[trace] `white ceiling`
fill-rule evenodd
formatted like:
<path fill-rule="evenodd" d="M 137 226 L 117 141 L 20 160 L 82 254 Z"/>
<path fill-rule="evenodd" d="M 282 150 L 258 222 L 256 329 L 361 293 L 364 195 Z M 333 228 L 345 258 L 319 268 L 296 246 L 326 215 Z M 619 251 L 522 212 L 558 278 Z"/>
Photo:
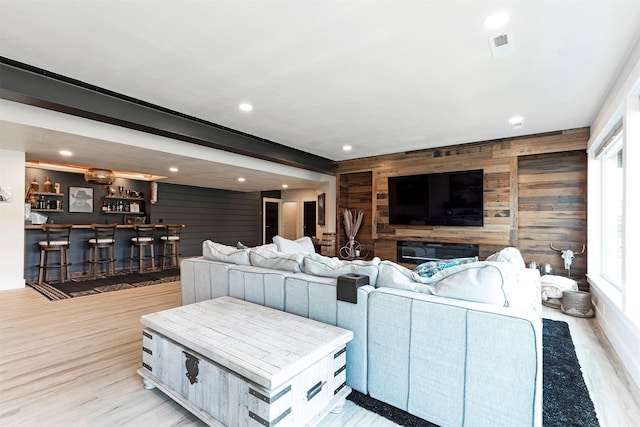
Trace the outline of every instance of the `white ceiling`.
<path fill-rule="evenodd" d="M 478 0 L 370 1 L 268 0 L 260 1 L 150 0 L 146 1 L 106 0 L 0 0 L 0 55 L 173 110 L 324 157 L 339 160 L 589 126 L 633 46 L 640 39 L 640 0 L 545 0 L 494 1 Z M 59 134 L 49 134 L 41 128 L 23 132 L 41 143 L 22 142 L 30 156 L 48 159 L 42 141 L 61 139 Z M 139 171 L 150 173 L 152 160 L 184 160 L 174 154 L 153 153 L 131 150 Z M 493 60 L 489 38 L 507 31 L 513 43 L 513 54 Z M 490 33 L 480 25 L 486 16 L 502 9 L 512 16 L 506 26 Z M 94 147 L 119 149 L 110 140 L 102 144 L 83 144 L 89 160 L 102 158 Z M 513 116 L 524 116 L 524 126 L 513 131 L 507 120 Z M 239 102 L 251 102 L 255 110 L 246 114 L 237 109 Z M 128 170 L 115 159 L 105 159 L 104 167 Z M 5 119 L 0 130 L 5 136 L 16 132 Z M 211 169 L 211 164 L 190 158 L 198 168 Z M 181 183 L 190 183 L 176 175 L 168 179 Z M 353 146 L 351 153 L 341 150 L 345 143 Z M 3 135 L 0 146 L 9 144 Z M 267 176 L 259 170 L 256 179 Z"/>

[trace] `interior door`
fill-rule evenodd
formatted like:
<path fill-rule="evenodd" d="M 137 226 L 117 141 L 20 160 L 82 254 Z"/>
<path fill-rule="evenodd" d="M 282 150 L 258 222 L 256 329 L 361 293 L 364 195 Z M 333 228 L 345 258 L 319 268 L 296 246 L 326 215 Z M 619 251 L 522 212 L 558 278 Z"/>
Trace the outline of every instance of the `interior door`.
<path fill-rule="evenodd" d="M 279 235 L 279 215 L 280 205 L 279 201 L 274 201 L 264 200 L 264 229 L 263 234 L 264 244 L 271 243 L 274 236 Z"/>
<path fill-rule="evenodd" d="M 282 204 L 282 231 L 281 236 L 287 239 L 294 240 L 298 238 L 298 201 L 289 201 Z"/>
<path fill-rule="evenodd" d="M 316 237 L 316 201 L 305 201 L 303 208 L 303 236 Z"/>

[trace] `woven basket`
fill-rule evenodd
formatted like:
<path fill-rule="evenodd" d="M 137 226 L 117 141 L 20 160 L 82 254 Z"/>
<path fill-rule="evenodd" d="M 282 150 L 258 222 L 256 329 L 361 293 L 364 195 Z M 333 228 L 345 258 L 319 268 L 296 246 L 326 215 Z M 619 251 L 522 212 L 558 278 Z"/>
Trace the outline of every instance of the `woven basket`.
<path fill-rule="evenodd" d="M 561 301 L 561 308 L 562 312 L 570 316 L 586 318 L 595 316 L 594 308 L 591 300 L 591 296 L 589 292 L 579 291 L 564 291 Z"/>
<path fill-rule="evenodd" d="M 561 298 L 549 298 L 546 300 L 542 300 L 542 304 L 548 307 L 550 307 L 556 309 L 561 309 Z"/>

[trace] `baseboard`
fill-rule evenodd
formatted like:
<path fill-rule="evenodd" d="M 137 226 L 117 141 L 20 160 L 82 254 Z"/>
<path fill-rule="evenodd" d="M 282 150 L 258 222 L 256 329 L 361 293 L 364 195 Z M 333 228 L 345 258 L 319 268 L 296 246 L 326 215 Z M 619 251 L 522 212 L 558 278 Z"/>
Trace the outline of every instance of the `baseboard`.
<path fill-rule="evenodd" d="M 596 310 L 596 318 L 601 328 L 635 384 L 640 387 L 640 359 L 637 358 L 637 349 L 640 348 L 640 329 L 619 307 L 620 305 L 597 283 L 592 283 L 590 289 Z"/>

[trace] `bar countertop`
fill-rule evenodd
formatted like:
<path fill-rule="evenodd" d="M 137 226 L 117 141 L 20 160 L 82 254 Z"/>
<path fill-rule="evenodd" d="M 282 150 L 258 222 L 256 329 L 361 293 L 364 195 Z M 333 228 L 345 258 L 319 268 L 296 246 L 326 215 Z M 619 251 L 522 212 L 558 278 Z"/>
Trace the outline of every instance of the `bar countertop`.
<path fill-rule="evenodd" d="M 92 224 L 72 224 L 72 229 L 91 229 Z M 33 225 L 25 224 L 25 230 L 42 230 L 42 225 Z M 133 229 L 135 225 L 133 224 L 118 224 L 117 227 L 119 229 Z M 165 228 L 166 224 L 153 224 L 157 228 Z M 149 224 L 144 224 L 147 225 Z"/>

